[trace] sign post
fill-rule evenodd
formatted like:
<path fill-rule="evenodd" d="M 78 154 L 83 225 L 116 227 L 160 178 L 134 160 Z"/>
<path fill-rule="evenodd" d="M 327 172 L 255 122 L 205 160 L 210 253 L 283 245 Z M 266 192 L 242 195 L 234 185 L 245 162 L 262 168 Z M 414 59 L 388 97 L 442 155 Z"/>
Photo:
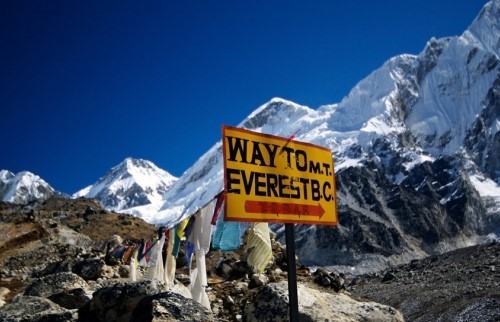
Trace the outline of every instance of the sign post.
<path fill-rule="evenodd" d="M 337 225 L 338 220 L 337 215 L 333 160 L 331 151 L 326 148 L 276 136 L 259 133 L 235 127 L 223 126 L 224 184 L 225 192 L 225 221 L 267 222 L 285 223 L 290 311 L 290 321 L 298 321 L 298 303 L 295 256 L 294 223 L 306 224 Z"/>
<path fill-rule="evenodd" d="M 294 224 L 286 223 L 285 226 L 285 231 L 286 249 L 287 255 L 288 277 L 289 304 L 290 321 L 295 322 L 299 322 L 298 305 L 298 300 L 297 283 L 296 272 L 295 251 L 294 228 Z"/>

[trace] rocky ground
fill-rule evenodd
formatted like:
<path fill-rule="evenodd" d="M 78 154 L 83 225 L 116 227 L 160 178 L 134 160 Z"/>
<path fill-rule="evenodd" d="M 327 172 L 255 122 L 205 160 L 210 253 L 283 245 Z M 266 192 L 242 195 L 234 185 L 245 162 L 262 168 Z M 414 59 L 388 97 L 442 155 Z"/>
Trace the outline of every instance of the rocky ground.
<path fill-rule="evenodd" d="M 348 289 L 352 294 L 397 308 L 402 312 L 406 320 L 411 321 L 500 321 L 500 245 L 497 241 L 485 244 L 464 248 L 440 255 L 433 256 L 420 260 L 415 260 L 407 264 L 375 274 L 359 276 L 351 280 Z"/>
<path fill-rule="evenodd" d="M 181 255 L 177 263 L 176 284 L 172 292 L 165 292 L 161 284 L 142 279 L 138 282 L 130 282 L 130 267 L 105 256 L 105 244 L 115 235 L 120 235 L 129 244 L 156 236 L 157 228 L 137 218 L 105 211 L 92 199 L 79 199 L 54 198 L 22 207 L 0 202 L 0 321 L 188 321 L 288 321 L 288 297 L 285 248 L 273 239 L 273 260 L 263 274 L 253 274 L 243 259 L 243 252 L 228 252 L 212 251 L 207 254 L 208 293 L 211 310 L 207 310 L 197 303 L 181 295 L 189 296 L 189 278 L 184 259 Z M 307 267 L 297 266 L 300 321 L 402 321 L 404 315 L 406 320 L 433 321 L 437 320 L 494 321 L 499 319 L 499 301 L 498 244 L 492 243 L 412 262 L 392 270 L 364 276 L 346 276 L 320 269 L 313 272 Z"/>

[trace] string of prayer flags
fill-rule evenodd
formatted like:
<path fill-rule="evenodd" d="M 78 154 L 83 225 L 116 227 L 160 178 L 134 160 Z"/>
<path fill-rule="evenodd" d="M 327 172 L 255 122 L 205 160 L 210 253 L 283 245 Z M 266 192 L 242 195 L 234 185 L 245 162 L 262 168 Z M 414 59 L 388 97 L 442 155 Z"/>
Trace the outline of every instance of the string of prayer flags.
<path fill-rule="evenodd" d="M 185 234 L 185 230 L 187 226 L 189 223 L 190 217 L 188 217 L 186 218 L 180 222 L 181 223 L 177 226 L 176 233 L 177 235 L 180 239 L 182 241 L 186 240 Z"/>
<path fill-rule="evenodd" d="M 151 253 L 151 257 L 148 263 L 147 278 L 151 280 L 157 280 L 163 282 L 164 277 L 164 273 L 162 253 L 163 247 L 166 239 L 164 234 L 162 232 L 162 235 L 158 242 L 153 246 Z"/>
<path fill-rule="evenodd" d="M 222 217 L 217 221 L 216 230 L 213 239 L 212 245 L 214 249 L 219 249 L 222 251 L 231 251 L 239 249 L 241 245 L 240 223 L 231 221 L 232 222 L 225 222 Z"/>
<path fill-rule="evenodd" d="M 134 246 L 126 247 L 126 251 L 123 254 L 121 258 L 123 264 L 128 265 L 133 254 L 137 247 L 136 245 L 132 245 Z"/>
<path fill-rule="evenodd" d="M 196 260 L 196 268 L 191 275 L 191 283 L 190 288 L 192 299 L 196 301 L 205 307 L 210 309 L 210 304 L 208 296 L 206 292 L 207 281 L 206 268 L 205 256 L 204 252 L 195 252 Z"/>
<path fill-rule="evenodd" d="M 173 237 L 174 237 L 173 242 L 172 254 L 176 259 L 178 256 L 178 254 L 180 249 L 181 239 L 177 231 L 179 229 L 178 225 L 175 229 L 175 233 Z"/>
<path fill-rule="evenodd" d="M 174 287 L 175 275 L 176 265 L 176 261 L 173 255 L 173 249 L 175 238 L 175 233 L 174 229 L 170 229 L 167 233 L 168 233 L 169 240 L 166 253 L 166 260 L 164 274 L 164 278 L 166 290 L 170 290 Z"/>
<path fill-rule="evenodd" d="M 189 235 L 190 236 L 193 229 L 196 218 L 196 216 L 191 216 L 187 218 L 188 220 L 188 222 L 184 231 L 184 235 L 185 239 L 189 239 Z"/>
<path fill-rule="evenodd" d="M 210 304 L 206 290 L 207 285 L 208 287 L 206 271 L 205 255 L 208 251 L 210 246 L 210 239 L 212 228 L 211 222 L 213 209 L 213 202 L 208 202 L 202 209 L 198 210 L 194 216 L 196 218 L 192 233 L 188 242 L 193 244 L 195 253 L 196 263 L 196 267 L 192 272 L 190 268 L 190 276 L 191 282 L 189 288 L 191 292 L 191 298 L 210 310 Z"/>
<path fill-rule="evenodd" d="M 131 258 L 130 263 L 130 277 L 132 282 L 138 281 L 137 280 L 137 270 L 139 265 L 138 256 L 139 250 L 141 247 L 141 245 L 138 245 L 135 249 Z"/>
<path fill-rule="evenodd" d="M 144 250 L 142 254 L 139 255 L 139 260 L 140 262 L 143 258 L 144 260 L 144 265 L 142 265 L 140 266 L 146 267 L 148 262 L 149 262 L 149 257 L 151 253 L 154 246 L 158 240 L 158 239 L 153 242 L 151 241 L 147 241 L 144 246 Z"/>
<path fill-rule="evenodd" d="M 108 253 L 112 256 L 117 259 L 121 259 L 126 250 L 126 247 L 120 244 L 119 245 L 115 245 L 110 247 L 110 249 Z"/>
<path fill-rule="evenodd" d="M 186 252 L 185 255 L 187 262 L 189 271 L 191 271 L 192 254 L 193 255 L 195 251 L 195 246 L 192 242 L 188 241 L 187 241 L 185 245 Z"/>
<path fill-rule="evenodd" d="M 247 245 L 247 255 L 248 253 L 247 261 L 248 265 L 252 268 L 253 272 L 258 274 L 262 273 L 270 261 L 272 257 L 272 249 L 271 244 L 269 227 L 267 222 L 261 222 L 257 223 L 253 223 L 248 232 Z"/>
<path fill-rule="evenodd" d="M 212 228 L 213 228 L 211 223 L 212 219 L 212 215 L 214 211 L 214 203 L 215 202 L 211 201 L 204 207 L 197 212 L 195 216 L 196 220 L 195 230 L 197 235 L 196 239 L 195 246 L 196 251 L 204 252 L 206 254 L 210 250 L 210 246 L 212 234 Z"/>
<path fill-rule="evenodd" d="M 139 248 L 138 258 L 139 266 L 144 267 L 146 267 L 147 263 L 147 259 L 143 256 L 146 252 L 147 248 L 147 242 L 145 241 L 141 241 Z"/>

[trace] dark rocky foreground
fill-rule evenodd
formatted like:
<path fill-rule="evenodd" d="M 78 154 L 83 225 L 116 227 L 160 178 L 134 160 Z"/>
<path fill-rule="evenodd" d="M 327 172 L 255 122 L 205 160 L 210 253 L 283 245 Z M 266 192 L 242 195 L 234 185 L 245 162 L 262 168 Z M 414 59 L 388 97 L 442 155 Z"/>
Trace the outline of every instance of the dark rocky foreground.
<path fill-rule="evenodd" d="M 491 243 L 464 248 L 440 255 L 433 256 L 420 260 L 414 260 L 407 264 L 375 274 L 359 276 L 350 281 L 348 289 L 354 295 L 391 306 L 400 310 L 407 321 L 500 321 L 500 245 L 497 241 Z"/>
<path fill-rule="evenodd" d="M 54 198 L 41 203 L 22 206 L 0 203 L 0 321 L 288 321 L 288 305 L 287 268 L 284 247 L 273 239 L 273 260 L 263 274 L 253 274 L 244 260 L 244 252 L 226 252 L 212 251 L 207 254 L 208 293 L 211 311 L 190 299 L 188 272 L 182 256 L 178 258 L 175 287 L 167 292 L 162 283 L 143 279 L 131 283 L 129 267 L 105 255 L 105 243 L 114 235 L 121 235 L 127 244 L 143 239 L 152 239 L 156 234 L 156 228 L 137 218 L 104 211 L 94 200 Z M 416 261 L 389 271 L 365 276 L 349 277 L 321 269 L 311 272 L 307 267 L 297 266 L 300 321 L 403 321 L 402 312 L 407 320 L 464 320 L 493 321 L 499 317 L 498 308 L 498 244 L 488 244 Z"/>

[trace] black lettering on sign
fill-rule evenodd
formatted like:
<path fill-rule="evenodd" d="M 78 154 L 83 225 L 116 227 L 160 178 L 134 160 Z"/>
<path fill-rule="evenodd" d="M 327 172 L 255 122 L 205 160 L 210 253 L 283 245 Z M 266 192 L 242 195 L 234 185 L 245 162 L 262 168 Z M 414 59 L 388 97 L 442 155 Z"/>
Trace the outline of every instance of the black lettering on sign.
<path fill-rule="evenodd" d="M 260 166 L 269 167 L 276 167 L 275 162 L 276 157 L 279 146 L 278 145 L 262 143 L 229 136 L 226 136 L 228 145 L 229 154 L 228 161 L 235 162 L 247 163 Z M 250 162 L 247 158 L 250 154 Z"/>
<path fill-rule="evenodd" d="M 236 177 L 240 172 L 240 170 L 233 169 L 229 168 L 226 169 L 227 184 L 227 188 L 228 192 L 232 193 L 236 193 L 239 194 L 241 190 L 237 188 L 232 185 L 239 185 L 240 181 L 238 177 Z"/>
<path fill-rule="evenodd" d="M 227 136 L 228 145 L 229 149 L 229 156 L 228 160 L 233 162 L 237 162 L 248 163 L 246 157 L 247 146 L 248 140 L 244 140 L 244 139 Z M 239 161 L 236 159 L 238 154 L 240 156 Z"/>
<path fill-rule="evenodd" d="M 320 187 L 319 181 L 312 179 L 311 182 L 311 188 L 312 200 L 317 201 L 321 200 L 321 196 Z"/>
<path fill-rule="evenodd" d="M 270 157 L 270 162 L 269 166 L 272 167 L 276 167 L 275 162 L 276 154 L 278 150 L 279 146 L 278 145 L 270 144 L 264 144 L 268 153 Z"/>
<path fill-rule="evenodd" d="M 304 172 L 307 171 L 307 156 L 305 152 L 305 151 L 297 149 L 296 151 L 295 149 L 296 165 L 297 170 Z"/>
<path fill-rule="evenodd" d="M 332 174 L 333 173 L 329 172 L 330 166 L 330 164 L 326 163 L 322 163 L 325 170 L 325 175 L 327 176 L 331 176 Z"/>
<path fill-rule="evenodd" d="M 266 196 L 266 186 L 265 175 L 264 173 L 254 172 L 255 183 L 255 187 L 254 192 L 255 190 L 255 195 L 260 196 Z M 265 180 L 260 180 L 263 179 Z"/>
<path fill-rule="evenodd" d="M 278 195 L 276 190 L 277 184 L 278 179 L 276 174 L 268 173 L 267 176 L 267 196 L 272 197 L 277 197 Z"/>
<path fill-rule="evenodd" d="M 250 163 L 256 165 L 267 166 L 263 155 L 261 150 L 260 149 L 259 142 L 252 141 L 253 143 L 253 148 L 252 159 Z M 257 164 L 257 160 L 259 163 Z"/>
<path fill-rule="evenodd" d="M 279 196 L 282 198 L 289 198 L 289 193 L 286 193 L 285 190 L 287 190 L 289 188 L 289 184 L 288 183 L 289 179 L 288 176 L 283 175 L 279 175 Z"/>
<path fill-rule="evenodd" d="M 330 189 L 331 191 L 331 187 L 330 182 L 326 181 L 328 182 L 324 182 L 323 187 L 323 197 L 324 197 L 326 201 L 328 201 L 332 200 L 333 196 L 332 198 L 331 192 L 327 191 L 327 186 L 329 191 Z"/>
<path fill-rule="evenodd" d="M 308 184 L 310 180 L 306 178 L 300 178 L 299 180 L 302 185 L 303 190 L 304 194 L 304 199 L 308 200 L 308 195 L 307 184 Z"/>
<path fill-rule="evenodd" d="M 250 178 L 247 178 L 247 175 L 245 171 L 241 171 L 243 184 L 245 190 L 245 194 L 248 195 L 251 193 L 254 177 L 254 171 L 250 172 Z"/>
<path fill-rule="evenodd" d="M 309 172 L 312 173 L 319 174 L 321 170 L 320 169 L 320 164 L 319 162 L 315 162 L 311 160 L 309 164 Z"/>
<path fill-rule="evenodd" d="M 319 201 L 323 199 L 328 202 L 334 200 L 333 191 L 333 187 L 329 181 L 324 182 L 314 179 L 295 177 L 290 177 L 286 175 L 271 173 L 238 170 L 240 169 L 226 168 L 226 186 L 229 193 L 252 195 L 273 198 L 283 198 Z"/>
<path fill-rule="evenodd" d="M 292 148 L 285 146 L 284 145 L 281 149 L 281 152 L 285 151 L 286 152 L 287 162 L 289 168 L 292 168 L 291 159 L 291 155 L 293 154 L 294 150 Z"/>
<path fill-rule="evenodd" d="M 290 189 L 294 192 L 290 194 L 290 198 L 296 199 L 300 199 L 300 188 L 298 185 L 299 179 L 295 177 L 291 179 L 291 182 Z"/>

